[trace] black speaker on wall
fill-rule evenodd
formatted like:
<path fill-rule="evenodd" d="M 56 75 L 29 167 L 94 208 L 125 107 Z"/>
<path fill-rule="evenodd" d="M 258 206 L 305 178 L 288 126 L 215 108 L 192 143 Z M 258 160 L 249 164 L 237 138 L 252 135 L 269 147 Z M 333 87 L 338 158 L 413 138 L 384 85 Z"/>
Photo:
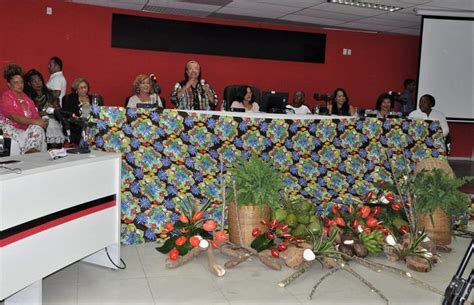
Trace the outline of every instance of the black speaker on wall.
<path fill-rule="evenodd" d="M 326 34 L 276 30 L 193 22 L 117 14 L 113 14 L 112 21 L 112 47 L 145 50 L 226 56 L 303 62 L 318 63 L 325 63 Z"/>

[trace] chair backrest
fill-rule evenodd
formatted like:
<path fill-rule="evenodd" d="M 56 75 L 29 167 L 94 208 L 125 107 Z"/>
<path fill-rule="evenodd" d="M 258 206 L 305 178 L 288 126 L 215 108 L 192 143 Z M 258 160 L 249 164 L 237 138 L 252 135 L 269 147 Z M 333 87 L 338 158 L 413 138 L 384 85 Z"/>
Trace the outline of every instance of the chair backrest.
<path fill-rule="evenodd" d="M 224 111 L 230 111 L 230 107 L 232 103 L 236 100 L 238 89 L 245 85 L 229 85 L 224 88 L 223 98 L 223 102 L 225 105 Z M 254 101 L 260 105 L 260 101 L 261 97 L 260 96 L 260 92 L 259 88 L 251 86 L 248 86 L 252 89 L 254 96 Z"/>

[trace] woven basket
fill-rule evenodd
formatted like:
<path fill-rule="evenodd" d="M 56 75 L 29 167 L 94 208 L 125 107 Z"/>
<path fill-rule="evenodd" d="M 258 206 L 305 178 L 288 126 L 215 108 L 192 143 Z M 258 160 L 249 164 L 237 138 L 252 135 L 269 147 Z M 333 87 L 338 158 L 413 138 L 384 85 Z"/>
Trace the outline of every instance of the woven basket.
<path fill-rule="evenodd" d="M 232 203 L 229 206 L 228 214 L 229 232 L 229 236 L 230 242 L 234 243 L 238 245 L 249 246 L 253 241 L 255 237 L 252 236 L 252 230 L 257 227 L 265 231 L 264 226 L 259 222 L 262 220 L 269 221 L 270 217 L 270 209 L 267 205 L 262 208 L 259 206 L 238 206 L 236 210 L 236 204 Z M 239 231 L 238 218 L 240 221 L 240 226 L 241 240 L 239 237 Z"/>
<path fill-rule="evenodd" d="M 424 159 L 417 163 L 414 173 L 415 175 L 422 171 L 422 170 L 426 170 L 429 171 L 435 169 L 440 169 L 444 171 L 449 177 L 454 178 L 455 176 L 454 172 L 450 166 L 447 161 L 441 159 L 433 158 L 426 158 L 428 159 Z"/>
<path fill-rule="evenodd" d="M 418 221 L 420 228 L 423 228 L 433 242 L 438 245 L 449 245 L 451 242 L 451 221 L 446 213 L 442 209 L 438 208 L 434 212 L 433 214 L 423 214 L 418 216 Z M 415 175 L 425 169 L 426 170 L 441 169 L 452 178 L 456 177 L 448 162 L 440 159 L 432 158 L 422 160 L 418 163 L 414 171 Z"/>
<path fill-rule="evenodd" d="M 431 215 L 429 214 L 423 214 L 418 217 L 418 222 L 420 229 L 424 228 L 425 232 L 436 245 L 448 245 L 451 243 L 451 239 L 450 220 L 448 216 L 441 208 L 437 208 Z"/>

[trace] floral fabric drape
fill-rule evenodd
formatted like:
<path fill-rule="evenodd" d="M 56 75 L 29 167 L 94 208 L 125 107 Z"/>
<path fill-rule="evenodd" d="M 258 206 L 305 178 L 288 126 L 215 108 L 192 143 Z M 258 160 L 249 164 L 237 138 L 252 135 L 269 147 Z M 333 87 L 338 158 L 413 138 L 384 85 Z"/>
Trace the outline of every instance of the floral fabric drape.
<path fill-rule="evenodd" d="M 390 164 L 400 170 L 409 167 L 413 168 L 418 160 L 430 157 L 445 157 L 444 137 L 437 121 L 368 118 L 362 119 L 307 119 L 239 117 L 172 110 L 165 110 L 161 113 L 143 110 L 108 107 L 93 107 L 91 120 L 96 123 L 91 132 L 91 142 L 96 149 L 122 153 L 122 244 L 132 244 L 159 239 L 164 223 L 178 220 L 180 206 L 185 198 L 193 198 L 192 202 L 204 203 L 208 199 L 214 202 L 212 214 L 218 220 L 221 214 L 221 171 L 225 174 L 227 168 L 240 156 L 247 158 L 254 152 L 271 163 L 284 173 L 284 185 L 293 196 L 302 196 L 318 205 L 324 202 L 342 202 L 348 204 L 374 188 L 374 182 L 381 180 L 391 180 Z"/>

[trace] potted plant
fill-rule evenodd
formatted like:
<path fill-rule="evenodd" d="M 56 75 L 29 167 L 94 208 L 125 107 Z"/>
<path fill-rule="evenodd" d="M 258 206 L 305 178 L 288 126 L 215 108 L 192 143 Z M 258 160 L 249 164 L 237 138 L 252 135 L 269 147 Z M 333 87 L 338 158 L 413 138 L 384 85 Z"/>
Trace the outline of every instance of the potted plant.
<path fill-rule="evenodd" d="M 279 171 L 272 167 L 271 163 L 264 160 L 254 155 L 249 158 L 249 160 L 239 159 L 235 165 L 229 169 L 230 179 L 230 186 L 227 195 L 227 200 L 230 202 L 228 215 L 229 233 L 230 241 L 236 244 L 249 246 L 253 240 L 252 230 L 257 227 L 263 228 L 261 221 L 269 221 L 270 215 L 270 208 L 274 208 L 279 205 L 280 197 L 280 192 L 283 187 L 283 180 L 282 175 Z"/>
<path fill-rule="evenodd" d="M 414 179 L 413 190 L 415 201 L 415 211 L 418 216 L 419 228 L 424 230 L 437 245 L 448 245 L 451 241 L 451 235 L 452 221 L 453 217 L 458 217 L 467 212 L 469 206 L 470 200 L 469 196 L 457 189 L 472 179 L 472 177 L 458 178 L 451 177 L 444 171 L 440 169 L 434 169 L 430 171 L 423 170 L 416 175 Z"/>

